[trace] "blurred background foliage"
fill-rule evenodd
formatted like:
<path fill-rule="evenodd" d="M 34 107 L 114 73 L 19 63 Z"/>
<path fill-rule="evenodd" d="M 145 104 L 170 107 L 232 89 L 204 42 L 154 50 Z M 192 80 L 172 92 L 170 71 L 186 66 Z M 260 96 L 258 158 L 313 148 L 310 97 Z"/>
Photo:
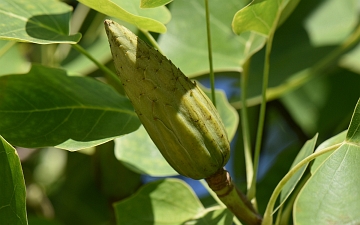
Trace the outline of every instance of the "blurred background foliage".
<path fill-rule="evenodd" d="M 37 225 L 80 224 L 113 224 L 115 220 L 112 204 L 129 196 L 135 192 L 145 183 L 158 178 L 136 173 L 117 160 L 114 153 L 114 141 L 102 145 L 77 152 L 69 152 L 53 148 L 31 149 L 18 148 L 23 168 L 27 189 L 27 205 L 29 224 Z M 360 77 L 359 63 L 355 60 L 359 51 L 355 48 L 330 67 L 294 90 L 282 93 L 278 98 L 268 103 L 264 138 L 260 161 L 257 196 L 260 213 L 264 211 L 268 199 L 277 183 L 285 174 L 304 142 L 319 133 L 319 143 L 347 129 L 355 105 L 359 96 Z M 340 44 L 358 23 L 358 11 L 359 1 L 349 1 L 325 0 L 319 1 L 301 0 L 292 15 L 276 30 L 271 57 L 270 87 L 276 87 L 298 72 L 314 65 Z M 169 33 L 159 34 L 153 33 L 162 49 L 180 68 L 184 68 L 188 75 L 199 80 L 204 86 L 209 86 L 208 74 L 204 74 L 207 62 L 200 58 L 193 61 L 192 57 L 197 55 L 191 47 L 203 45 L 206 41 L 198 37 L 194 38 L 184 47 L 184 43 L 171 46 L 179 37 L 179 32 L 193 35 L 199 32 L 199 27 L 186 24 L 181 30 L 176 30 L 181 22 L 180 17 L 186 14 L 189 21 L 196 20 L 189 15 L 187 1 L 176 0 L 168 5 L 172 17 L 167 27 Z M 73 31 L 82 33 L 80 44 L 101 62 L 113 69 L 106 36 L 102 24 L 106 16 L 86 7 L 75 1 L 64 1 L 74 7 L 77 22 L 71 26 Z M 0 60 L 1 75 L 12 73 L 23 73 L 29 69 L 29 62 L 53 65 L 46 61 L 46 54 L 53 51 L 53 45 L 36 45 L 25 43 L 11 45 L 6 41 L 0 41 L 1 50 L 10 48 L 5 58 L 18 66 L 8 68 L 9 61 Z M 241 81 L 239 61 L 236 50 L 230 57 L 234 62 L 230 63 L 223 58 L 216 70 L 216 87 L 224 90 L 230 103 L 240 112 Z M 84 74 L 101 79 L 105 75 L 94 64 L 74 50 L 69 48 L 69 55 L 58 55 L 60 66 L 75 74 Z M 239 126 L 232 143 L 232 156 L 227 167 L 240 189 L 245 190 L 245 173 L 242 134 Z M 259 96 L 261 87 L 264 56 L 264 49 L 252 55 L 251 61 L 248 93 L 249 97 Z M 209 196 L 199 182 L 183 178 L 192 186 L 205 206 L 214 205 L 214 200 Z M 256 103 L 249 108 L 249 120 L 253 145 L 255 141 L 259 107 Z M 216 18 L 225 17 L 224 21 L 230 20 L 238 9 L 222 9 L 229 13 L 215 11 L 217 6 L 213 6 Z M 325 15 L 332 15 L 335 11 L 340 19 L 328 20 Z M 214 31 L 214 45 L 221 49 L 221 43 L 216 42 L 218 34 Z M 121 88 L 114 82 L 112 86 L 121 92 Z M 132 25 L 126 24 L 133 31 L 138 31 Z M 239 4 L 243 6 L 248 2 L 244 1 Z M 137 33 L 144 39 L 143 33 Z"/>

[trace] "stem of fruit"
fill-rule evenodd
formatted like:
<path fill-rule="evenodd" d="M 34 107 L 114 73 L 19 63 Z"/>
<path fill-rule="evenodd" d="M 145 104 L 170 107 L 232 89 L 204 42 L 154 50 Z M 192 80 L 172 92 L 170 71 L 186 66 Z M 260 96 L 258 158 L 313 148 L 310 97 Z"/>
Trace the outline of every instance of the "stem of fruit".
<path fill-rule="evenodd" d="M 205 179 L 212 190 L 216 193 L 218 197 L 237 218 L 248 225 L 260 225 L 262 221 L 262 218 L 254 208 L 251 203 L 243 193 L 239 190 L 236 187 L 232 181 L 230 174 L 222 168 L 217 172 L 211 176 Z"/>

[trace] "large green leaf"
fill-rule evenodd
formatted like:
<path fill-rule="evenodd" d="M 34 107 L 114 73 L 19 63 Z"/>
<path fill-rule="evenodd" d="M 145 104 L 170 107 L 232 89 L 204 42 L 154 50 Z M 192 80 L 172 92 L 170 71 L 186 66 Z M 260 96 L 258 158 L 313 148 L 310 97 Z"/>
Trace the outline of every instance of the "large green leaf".
<path fill-rule="evenodd" d="M 161 180 L 150 183 L 144 186 L 134 195 L 127 199 L 114 204 L 116 218 L 119 225 L 128 224 L 157 225 L 172 224 L 182 224 L 187 221 L 193 219 L 198 214 L 204 210 L 204 208 L 189 186 L 181 180 L 175 179 L 164 179 L 166 180 Z"/>
<path fill-rule="evenodd" d="M 315 151 L 315 152 L 319 152 L 325 149 L 326 148 L 340 144 L 345 140 L 347 134 L 347 130 L 346 130 L 342 132 L 325 141 L 318 146 Z M 332 151 L 325 153 L 316 158 L 311 166 L 311 173 L 314 173 L 319 166 L 334 152 Z"/>
<path fill-rule="evenodd" d="M 0 133 L 10 142 L 15 145 L 27 147 L 55 146 L 71 150 L 76 150 L 100 144 L 119 136 L 136 130 L 140 123 L 128 99 L 117 94 L 111 87 L 91 78 L 81 77 L 68 77 L 65 71 L 41 66 L 33 66 L 28 74 L 20 75 L 10 75 L 0 77 Z"/>
<path fill-rule="evenodd" d="M 140 127 L 138 130 L 130 134 L 120 137 L 115 140 L 116 144 L 115 150 L 115 154 L 118 160 L 122 161 L 126 166 L 134 171 L 142 174 L 146 174 L 154 176 L 171 176 L 177 174 L 167 162 L 161 154 L 143 127 Z M 238 113 L 236 111 L 228 102 L 224 92 L 217 90 L 216 92 L 217 106 L 220 116 L 224 123 L 226 131 L 227 131 L 229 140 L 232 140 L 235 134 L 239 121 Z M 205 93 L 210 97 L 211 93 L 209 89 L 202 87 Z"/>
<path fill-rule="evenodd" d="M 60 43 L 75 43 L 79 41 L 81 37 L 81 34 L 69 35 L 69 24 L 72 8 L 64 3 L 56 0 L 30 0 L 26 1 L 20 0 L 2 0 L 0 3 L 0 39 L 5 39 L 23 42 L 29 42 L 41 44 Z"/>
<path fill-rule="evenodd" d="M 296 0 L 287 7 L 288 3 L 294 0 L 253 0 L 250 4 L 238 11 L 234 16 L 232 26 L 235 33 L 239 34 L 243 33 L 247 31 L 251 31 L 256 32 L 268 36 L 278 24 L 283 22 L 295 8 L 299 0 Z M 281 15 L 284 10 L 284 16 Z"/>
<path fill-rule="evenodd" d="M 309 35 L 311 42 L 314 46 L 319 46 L 339 44 L 340 43 L 347 38 L 358 24 L 359 19 L 358 4 L 358 0 L 337 1 L 339 0 L 325 0 L 312 12 L 305 22 L 305 27 Z"/>
<path fill-rule="evenodd" d="M 1 135 L 0 138 L 0 176 L 1 180 L 0 191 L 0 224 L 19 225 L 24 225 L 28 224 L 27 220 L 26 209 L 26 192 L 25 183 L 22 170 L 21 163 L 16 151 Z"/>
<path fill-rule="evenodd" d="M 170 8 L 172 15 L 172 19 L 168 25 L 168 32 L 160 36 L 158 40 L 160 47 L 167 57 L 171 59 L 187 76 L 193 77 L 200 74 L 206 74 L 209 70 L 207 41 L 206 30 L 204 1 L 197 1 L 177 0 L 171 3 Z M 235 35 L 232 31 L 231 26 L 232 18 L 236 11 L 245 5 L 247 1 L 230 0 L 224 1 L 218 0 L 210 1 L 210 16 L 212 45 L 214 68 L 215 71 L 242 71 L 241 64 L 264 45 L 265 40 L 264 36 L 249 32 L 240 36 Z"/>
<path fill-rule="evenodd" d="M 171 16 L 169 12 L 165 6 L 160 7 L 156 8 L 152 8 L 148 9 L 140 8 L 140 0 L 130 0 L 126 1 L 116 0 L 77 0 L 91 8 L 109 16 L 111 16 L 135 25 L 139 28 L 155 32 L 162 33 L 166 32 L 166 28 L 164 24 L 168 22 Z"/>
<path fill-rule="evenodd" d="M 360 104 L 358 102 L 351 121 L 345 141 L 339 149 L 338 149 L 325 160 L 312 175 L 299 194 L 294 205 L 294 224 L 360 224 L 360 177 L 358 173 L 360 170 L 360 130 L 358 129 L 360 125 Z"/>

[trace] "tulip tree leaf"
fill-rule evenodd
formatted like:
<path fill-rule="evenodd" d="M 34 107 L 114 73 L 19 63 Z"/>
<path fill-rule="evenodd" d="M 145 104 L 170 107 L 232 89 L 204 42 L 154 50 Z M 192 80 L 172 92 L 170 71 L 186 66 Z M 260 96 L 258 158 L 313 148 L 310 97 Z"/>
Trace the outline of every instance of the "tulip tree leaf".
<path fill-rule="evenodd" d="M 127 22 L 136 26 L 141 29 L 147 30 L 155 32 L 162 33 L 166 32 L 166 28 L 164 24 L 169 22 L 171 16 L 169 12 L 165 6 L 154 8 L 148 9 L 140 8 L 140 0 L 123 1 L 119 0 L 78 0 L 83 4 L 91 8 L 109 16 L 114 17 Z"/>
<path fill-rule="evenodd" d="M 18 146 L 31 147 L 55 146 L 71 150 L 76 150 L 100 144 L 119 136 L 136 130 L 140 124 L 129 100 L 117 94 L 113 88 L 91 78 L 81 77 L 69 77 L 64 70 L 37 66 L 33 66 L 28 74 L 18 75 L 9 75 L 0 77 L 0 103 L 0 133 L 11 143 Z"/>
<path fill-rule="evenodd" d="M 20 0 L 2 0 L 0 3 L 0 39 L 14 40 L 20 42 L 28 42 L 41 44 L 60 43 L 69 43 L 73 44 L 79 41 L 81 37 L 81 34 L 69 35 L 69 24 L 72 8 L 63 2 L 55 0 L 30 0 L 26 1 Z"/>
<path fill-rule="evenodd" d="M 0 175 L 1 179 L 0 192 L 0 218 L 1 224 L 22 225 L 27 224 L 26 205 L 26 191 L 24 178 L 21 165 L 20 160 L 15 149 L 0 135 Z"/>
<path fill-rule="evenodd" d="M 280 197 L 280 205 L 284 203 L 294 189 L 304 173 L 306 169 L 308 164 L 306 164 L 292 176 L 290 180 L 285 184 L 281 192 Z M 297 165 L 297 164 L 308 156 L 312 154 L 315 148 L 316 143 L 318 135 L 315 135 L 315 137 L 307 141 L 302 148 L 296 157 L 291 167 L 292 168 Z"/>
<path fill-rule="evenodd" d="M 149 136 L 144 128 L 141 126 L 138 130 L 130 134 L 115 139 L 115 154 L 117 159 L 119 160 L 130 169 L 138 173 L 154 176 L 172 176 L 178 174 L 167 162 Z M 238 114 L 234 108 L 229 104 L 223 91 L 216 90 L 216 97 L 220 116 L 224 123 L 230 142 L 234 136 L 239 120 Z M 201 86 L 202 90 L 210 97 L 210 90 Z"/>
<path fill-rule="evenodd" d="M 292 10 L 297 6 L 298 0 L 257 0 L 253 0 L 250 4 L 240 10 L 235 14 L 232 25 L 233 29 L 236 34 L 240 34 L 248 31 L 252 31 L 267 36 L 277 27 L 279 23 L 283 23 Z M 295 1 L 295 3 L 290 2 Z M 281 13 L 284 12 L 284 15 Z"/>
<path fill-rule="evenodd" d="M 167 27 L 168 31 L 160 36 L 158 40 L 160 47 L 166 56 L 173 61 L 174 64 L 182 70 L 184 74 L 190 77 L 194 77 L 209 72 L 208 50 L 207 43 L 205 9 L 204 1 L 177 0 L 171 3 L 170 8 L 172 18 Z M 223 71 L 242 71 L 241 65 L 244 61 L 260 49 L 261 49 L 265 42 L 265 36 L 250 32 L 239 36 L 234 34 L 230 26 L 234 15 L 236 11 L 245 5 L 247 1 L 231 0 L 224 1 L 220 0 L 214 0 L 209 4 L 210 10 L 210 21 L 214 69 L 216 72 Z"/>
<path fill-rule="evenodd" d="M 140 7 L 143 8 L 152 8 L 157 7 L 168 4 L 169 3 L 173 1 L 174 0 L 141 0 L 141 2 Z"/>
<path fill-rule="evenodd" d="M 342 143 L 345 139 L 347 134 L 347 130 L 340 133 L 325 141 L 318 146 L 315 151 L 316 152 L 322 151 L 324 149 L 332 146 L 338 144 Z M 321 155 L 315 159 L 311 167 L 311 173 L 314 173 L 317 168 L 334 152 L 332 151 L 330 152 L 328 152 L 322 155 Z M 334 150 L 335 152 L 335 149 Z"/>
<path fill-rule="evenodd" d="M 359 203 L 360 195 L 360 178 L 358 174 L 360 170 L 360 133 L 359 129 L 360 125 L 360 104 L 358 102 L 351 121 L 346 138 L 346 141 L 325 160 L 312 175 L 298 195 L 294 205 L 294 224 L 324 224 L 325 222 L 328 224 L 360 224 L 360 207 Z"/>
<path fill-rule="evenodd" d="M 114 204 L 116 220 L 117 220 L 117 224 L 141 224 L 145 225 L 162 224 L 183 224 L 187 221 L 192 219 L 197 215 L 204 210 L 204 208 L 201 203 L 192 190 L 186 183 L 178 179 L 166 179 L 149 183 L 140 188 L 139 191 L 130 197 Z"/>

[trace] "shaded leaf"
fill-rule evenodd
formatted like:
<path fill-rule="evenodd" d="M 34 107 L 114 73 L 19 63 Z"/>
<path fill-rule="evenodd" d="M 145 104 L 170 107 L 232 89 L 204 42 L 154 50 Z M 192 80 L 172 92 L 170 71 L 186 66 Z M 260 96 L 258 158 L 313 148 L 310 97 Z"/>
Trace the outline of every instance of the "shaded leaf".
<path fill-rule="evenodd" d="M 229 225 L 233 224 L 233 214 L 226 208 L 215 207 L 211 208 L 205 209 L 202 215 L 198 218 L 193 220 L 188 221 L 183 225 L 206 225 L 210 224 L 225 225 Z"/>
<path fill-rule="evenodd" d="M 279 26 L 285 22 L 286 20 L 291 14 L 295 9 L 298 4 L 299 4 L 300 0 L 290 0 L 286 5 L 282 11 L 281 14 L 278 24 L 278 26 Z"/>
<path fill-rule="evenodd" d="M 41 217 L 29 216 L 29 224 L 34 225 L 62 225 L 62 223 L 54 219 L 48 219 Z"/>
<path fill-rule="evenodd" d="M 147 30 L 155 32 L 162 33 L 166 32 L 166 28 L 164 24 L 168 22 L 171 16 L 169 12 L 165 6 L 149 9 L 140 9 L 140 0 L 125 1 L 117 0 L 80 0 L 78 1 L 93 9 L 109 16 L 114 17 L 127 22 L 136 26 L 141 29 Z"/>
<path fill-rule="evenodd" d="M 310 15 L 305 22 L 305 27 L 309 35 L 311 43 L 315 46 L 319 46 L 339 44 L 348 37 L 357 25 L 359 20 L 358 5 L 358 1 L 356 0 L 341 1 L 333 0 L 327 0 L 322 2 Z"/>
<path fill-rule="evenodd" d="M 182 181 L 177 179 L 167 179 L 163 180 L 159 180 L 145 185 L 135 194 L 128 199 L 115 203 L 114 205 L 117 224 L 141 224 L 145 225 L 176 224 L 181 224 L 193 218 L 204 209 L 198 198 L 196 197 L 194 193 L 188 185 Z"/>
<path fill-rule="evenodd" d="M 12 144 L 25 147 L 55 146 L 71 150 L 76 150 L 100 144 L 119 136 L 136 130 L 140 123 L 128 99 L 117 94 L 111 87 L 91 78 L 81 77 L 68 77 L 63 70 L 34 65 L 28 74 L 0 76 L 0 115 L 2 119 L 0 125 L 0 133 Z"/>
<path fill-rule="evenodd" d="M 358 174 L 360 170 L 360 165 L 359 161 L 360 157 L 359 133 L 358 128 L 360 125 L 360 106 L 358 102 L 350 124 L 346 140 L 343 145 L 326 159 L 313 174 L 300 192 L 294 204 L 294 224 L 356 224 L 360 223 L 360 206 L 359 202 L 360 198 L 360 178 Z"/>
<path fill-rule="evenodd" d="M 50 200 L 56 214 L 56 219 L 60 220 L 62 225 L 73 224 L 106 224 L 113 215 L 110 209 L 108 196 L 104 196 L 99 190 L 99 183 L 95 181 L 94 173 L 95 169 L 93 165 L 93 156 L 87 155 L 77 152 L 65 152 L 68 156 L 66 167 L 66 172 L 62 178 L 62 182 L 55 191 L 49 194 Z"/>
<path fill-rule="evenodd" d="M 304 84 L 299 88 L 289 93 L 284 94 L 282 98 L 288 111 L 296 122 L 307 135 L 313 135 L 318 132 L 319 134 L 319 140 L 324 140 L 346 129 L 354 109 L 354 105 L 357 101 L 359 97 L 359 91 L 358 87 L 360 83 L 360 76 L 345 70 L 339 69 L 331 73 L 331 76 L 320 76 Z"/>
<path fill-rule="evenodd" d="M 289 181 L 285 184 L 281 192 L 280 197 L 280 204 L 281 206 L 290 195 L 294 189 L 304 173 L 306 169 L 308 164 L 306 164 L 294 174 L 293 175 Z M 316 136 L 306 142 L 296 157 L 291 167 L 292 168 L 295 166 L 301 161 L 313 153 L 316 143 L 318 135 L 314 135 Z"/>
<path fill-rule="evenodd" d="M 18 0 L 2 0 L 0 3 L 0 14 L 1 18 L 0 23 L 0 38 L 3 39 L 13 40 L 21 42 L 29 42 L 41 44 L 60 43 L 70 43 L 74 44 L 80 40 L 82 34 L 69 35 L 69 24 L 72 8 L 66 4 L 62 2 L 54 0 L 30 0 L 26 1 Z"/>
<path fill-rule="evenodd" d="M 97 183 L 99 183 L 103 194 L 107 196 L 111 199 L 115 199 L 119 200 L 129 196 L 134 193 L 141 184 L 141 175 L 135 173 L 124 166 L 122 162 L 120 162 L 115 158 L 114 151 L 114 142 L 110 140 L 110 142 L 97 146 L 95 154 L 93 158 L 94 163 L 96 167 L 96 173 Z"/>
<path fill-rule="evenodd" d="M 346 138 L 347 130 L 346 130 L 342 132 L 325 141 L 318 146 L 315 151 L 316 152 L 322 151 L 324 149 L 331 146 L 342 143 L 345 139 Z M 314 173 L 317 168 L 334 152 L 332 151 L 327 153 L 326 153 L 316 158 L 311 166 L 311 173 Z M 335 149 L 334 150 L 335 152 Z"/>
<path fill-rule="evenodd" d="M 322 80 L 318 79 L 307 83 L 298 89 L 293 92 L 288 93 L 282 97 L 282 101 L 287 108 L 287 109 L 297 123 L 303 130 L 306 134 L 310 135 L 317 131 L 317 124 L 313 121 L 317 121 L 322 115 L 319 108 L 325 105 L 329 90 L 328 84 Z M 314 90 L 319 90 L 316 92 L 312 91 Z"/>
<path fill-rule="evenodd" d="M 138 130 L 130 134 L 115 139 L 115 152 L 116 158 L 129 168 L 136 172 L 153 176 L 170 176 L 178 174 L 167 162 L 153 142 L 150 138 L 145 129 L 141 126 Z M 226 131 L 227 131 L 230 142 L 235 135 L 235 134 L 239 121 L 238 113 L 236 111 L 229 103 L 224 92 L 216 89 L 217 108 L 221 118 L 224 123 Z M 210 98 L 211 94 L 210 89 L 208 89 L 199 84 L 198 84 Z"/>
<path fill-rule="evenodd" d="M 174 0 L 141 0 L 140 7 L 143 8 L 152 8 L 157 7 L 168 4 L 169 3 L 173 1 Z"/>
<path fill-rule="evenodd" d="M 188 76 L 193 77 L 201 74 L 205 74 L 209 72 L 207 42 L 204 1 L 195 1 L 177 0 L 171 3 L 170 7 L 172 19 L 168 25 L 168 32 L 160 36 L 158 40 L 160 47 L 167 57 Z M 241 64 L 264 45 L 265 39 L 263 36 L 251 32 L 238 36 L 234 34 L 231 28 L 232 17 L 236 11 L 245 5 L 247 1 L 242 1 L 232 0 L 226 1 L 216 0 L 209 3 L 210 11 L 211 34 L 214 68 L 215 71 L 242 71 Z"/>
<path fill-rule="evenodd" d="M 0 192 L 0 220 L 1 224 L 18 225 L 24 225 L 28 224 L 27 220 L 26 209 L 26 191 L 24 178 L 21 165 L 20 160 L 15 149 L 0 135 L 0 175 L 1 179 Z"/>

